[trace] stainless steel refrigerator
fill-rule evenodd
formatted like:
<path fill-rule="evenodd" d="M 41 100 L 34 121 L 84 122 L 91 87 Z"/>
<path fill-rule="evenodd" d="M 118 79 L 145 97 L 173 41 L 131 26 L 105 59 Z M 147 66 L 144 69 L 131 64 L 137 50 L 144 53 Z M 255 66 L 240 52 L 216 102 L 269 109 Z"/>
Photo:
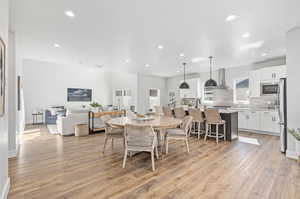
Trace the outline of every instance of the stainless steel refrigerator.
<path fill-rule="evenodd" d="M 285 153 L 287 148 L 287 78 L 281 78 L 279 84 L 278 96 L 279 104 L 279 115 L 280 133 L 280 148 L 281 152 Z"/>

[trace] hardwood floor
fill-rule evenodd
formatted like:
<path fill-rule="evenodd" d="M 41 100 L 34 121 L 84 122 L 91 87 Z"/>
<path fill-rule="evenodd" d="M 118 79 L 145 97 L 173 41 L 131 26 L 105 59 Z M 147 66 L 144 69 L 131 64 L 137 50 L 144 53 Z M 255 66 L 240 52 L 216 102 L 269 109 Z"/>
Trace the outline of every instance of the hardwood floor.
<path fill-rule="evenodd" d="M 195 137 L 190 138 L 190 154 L 186 153 L 184 142 L 174 141 L 169 143 L 169 154 L 161 157 L 156 162 L 156 171 L 152 173 L 150 154 L 142 153 L 128 159 L 126 168 L 122 170 L 123 146 L 121 141 L 115 141 L 114 149 L 112 150 L 109 142 L 105 155 L 101 154 L 104 140 L 104 134 L 96 134 L 85 137 L 64 137 L 48 134 L 46 127 L 39 129 L 30 129 L 31 133 L 23 136 L 18 158 L 9 160 L 9 174 L 11 178 L 11 190 L 9 194 L 9 199 L 26 198 L 50 199 L 73 198 L 77 199 L 110 198 L 120 198 L 124 199 L 139 198 L 161 198 L 165 199 L 174 198 L 218 198 L 227 199 L 236 198 L 241 199 L 245 198 L 300 199 L 300 165 L 295 161 L 288 159 L 279 152 L 279 138 L 272 136 L 243 133 L 242 136 L 250 138 L 250 142 L 258 141 L 260 145 L 246 143 L 238 141 L 230 142 L 221 142 L 217 146 L 213 140 L 199 141 Z"/>

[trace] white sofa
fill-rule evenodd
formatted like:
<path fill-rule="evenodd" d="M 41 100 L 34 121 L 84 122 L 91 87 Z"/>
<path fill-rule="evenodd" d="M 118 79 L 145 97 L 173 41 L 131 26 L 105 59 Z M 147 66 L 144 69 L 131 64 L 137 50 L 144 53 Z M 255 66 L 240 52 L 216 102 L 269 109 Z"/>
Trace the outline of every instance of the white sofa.
<path fill-rule="evenodd" d="M 88 112 L 84 112 L 82 113 L 70 113 L 65 116 L 58 116 L 56 123 L 57 123 L 57 129 L 59 134 L 62 135 L 73 135 L 75 132 L 75 126 L 78 124 L 88 124 Z"/>
<path fill-rule="evenodd" d="M 78 124 L 88 124 L 88 116 L 89 110 L 87 109 L 74 109 L 68 108 L 67 111 L 66 116 L 58 116 L 56 123 L 57 125 L 57 130 L 60 135 L 74 135 L 75 133 L 75 126 Z M 105 126 L 105 122 L 102 120 L 106 120 L 108 118 L 104 117 L 102 118 L 95 118 L 94 121 L 94 128 L 104 128 Z"/>

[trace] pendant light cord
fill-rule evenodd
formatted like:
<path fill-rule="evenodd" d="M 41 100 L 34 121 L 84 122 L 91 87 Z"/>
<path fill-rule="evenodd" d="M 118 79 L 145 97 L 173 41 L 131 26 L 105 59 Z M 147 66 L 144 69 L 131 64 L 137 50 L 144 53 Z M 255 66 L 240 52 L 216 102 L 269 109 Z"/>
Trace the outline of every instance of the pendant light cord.
<path fill-rule="evenodd" d="M 212 58 L 214 57 L 211 56 L 209 57 L 210 61 L 210 79 L 212 79 Z"/>
<path fill-rule="evenodd" d="M 184 69 L 184 83 L 185 81 L 185 71 L 186 63 L 183 63 Z"/>

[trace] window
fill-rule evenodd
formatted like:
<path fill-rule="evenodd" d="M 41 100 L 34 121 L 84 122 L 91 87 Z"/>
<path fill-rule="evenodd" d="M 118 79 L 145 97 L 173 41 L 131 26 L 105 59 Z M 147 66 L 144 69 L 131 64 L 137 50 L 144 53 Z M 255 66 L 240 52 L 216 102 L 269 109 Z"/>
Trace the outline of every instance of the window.
<path fill-rule="evenodd" d="M 249 104 L 250 94 L 249 82 L 249 77 L 245 77 L 243 78 L 239 78 L 234 80 L 234 103 Z"/>

